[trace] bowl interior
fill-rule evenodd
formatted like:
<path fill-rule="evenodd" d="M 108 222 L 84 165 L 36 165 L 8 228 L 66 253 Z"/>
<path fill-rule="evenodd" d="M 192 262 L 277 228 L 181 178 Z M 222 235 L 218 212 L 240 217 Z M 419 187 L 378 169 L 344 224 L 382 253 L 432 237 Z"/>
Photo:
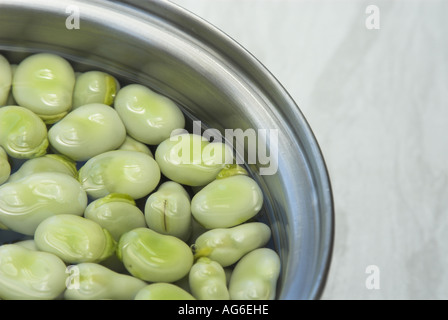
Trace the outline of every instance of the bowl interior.
<path fill-rule="evenodd" d="M 259 158 L 251 162 L 246 160 L 251 147 L 239 140 L 234 142 L 252 175 L 262 187 L 266 201 L 260 218 L 270 224 L 273 234 L 271 246 L 280 254 L 283 267 L 278 287 L 278 299 L 317 299 L 324 285 L 330 261 L 333 235 L 333 209 L 330 185 L 323 158 L 309 126 L 300 111 L 282 87 L 257 60 L 229 38 L 205 22 L 169 2 L 107 1 L 70 1 L 0 0 L 0 52 L 13 63 L 18 63 L 29 54 L 42 51 L 56 53 L 68 59 L 78 71 L 103 70 L 117 76 L 122 83 L 142 83 L 174 100 L 188 116 L 190 129 L 194 120 L 200 120 L 203 128 L 217 128 L 225 137 L 226 130 L 254 130 L 266 148 L 266 154 L 273 153 L 268 165 Z M 80 18 L 79 30 L 67 28 L 67 21 L 76 11 Z M 0 230 L 0 243 L 8 242 L 18 235 Z M 259 135 L 262 131 L 278 133 L 277 139 L 261 139 Z M 261 169 L 269 167 L 276 169 L 269 174 L 263 174 Z"/>

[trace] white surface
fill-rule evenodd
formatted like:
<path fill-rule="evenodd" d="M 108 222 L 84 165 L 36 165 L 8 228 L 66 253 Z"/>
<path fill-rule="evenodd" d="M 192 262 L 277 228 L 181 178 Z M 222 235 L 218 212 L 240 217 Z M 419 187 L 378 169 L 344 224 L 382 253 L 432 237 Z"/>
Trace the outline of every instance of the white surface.
<path fill-rule="evenodd" d="M 447 19 L 448 1 L 408 0 L 383 1 L 239 0 L 173 0 L 218 27 L 236 40 L 261 61 L 279 80 L 293 97 L 308 120 L 322 148 L 329 169 L 334 191 L 336 214 L 336 233 L 333 261 L 322 299 L 448 299 L 448 32 Z M 366 29 L 366 6 L 374 4 L 380 11 L 380 30 Z M 379 289 L 368 289 L 366 267 L 376 265 L 379 271 Z"/>

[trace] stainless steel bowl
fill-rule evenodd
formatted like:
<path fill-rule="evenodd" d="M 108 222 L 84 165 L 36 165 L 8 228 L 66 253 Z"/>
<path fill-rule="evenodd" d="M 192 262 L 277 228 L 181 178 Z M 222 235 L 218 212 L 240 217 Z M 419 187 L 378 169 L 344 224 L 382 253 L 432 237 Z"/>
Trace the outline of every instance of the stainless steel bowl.
<path fill-rule="evenodd" d="M 103 69 L 116 75 L 126 82 L 138 82 L 149 86 L 176 101 L 192 119 L 199 119 L 209 127 L 219 129 L 278 129 L 278 171 L 272 175 L 260 175 L 257 164 L 250 165 L 249 169 L 264 191 L 266 199 L 262 217 L 270 223 L 273 233 L 272 245 L 281 256 L 282 271 L 278 287 L 278 299 L 318 299 L 322 291 L 330 264 L 334 231 L 334 217 L 331 187 L 324 160 L 315 138 L 301 111 L 278 81 L 247 51 L 215 27 L 168 1 L 44 0 L 0 0 L 0 52 L 16 63 L 31 53 L 45 51 L 59 54 L 70 60 L 78 70 Z M 79 13 L 80 21 L 79 28 L 67 28 L 72 13 Z M 0 230 L 0 244 L 9 241 L 15 236 Z"/>

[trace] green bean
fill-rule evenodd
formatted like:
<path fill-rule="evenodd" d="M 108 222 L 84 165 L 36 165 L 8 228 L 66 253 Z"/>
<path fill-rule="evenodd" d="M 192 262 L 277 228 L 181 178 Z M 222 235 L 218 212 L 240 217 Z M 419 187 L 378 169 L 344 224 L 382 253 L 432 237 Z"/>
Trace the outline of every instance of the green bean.
<path fill-rule="evenodd" d="M 65 263 L 56 256 L 50 253 L 31 250 L 15 244 L 8 244 L 0 246 L 0 299 L 15 300 L 52 300 L 57 298 L 63 293 L 67 276 Z"/>
<path fill-rule="evenodd" d="M 199 135 L 193 134 L 187 134 L 183 133 L 172 137 L 162 142 L 156 149 L 155 158 L 159 165 L 163 174 L 171 180 L 189 186 L 203 186 L 214 180 L 220 172 L 230 160 L 233 157 L 232 152 L 228 146 L 220 142 L 215 142 L 211 143 L 205 138 Z"/>
<path fill-rule="evenodd" d="M 215 228 L 226 228 L 235 226 L 244 222 L 255 216 L 261 210 L 263 203 L 263 195 L 261 190 L 257 183 L 250 177 L 242 175 L 237 175 L 226 178 L 215 180 L 206 186 L 193 197 L 191 204 L 192 215 L 197 221 L 205 227 L 210 229 Z"/>
<path fill-rule="evenodd" d="M 189 282 L 192 293 L 195 298 L 199 300 L 229 300 L 230 298 L 226 282 L 226 275 L 224 269 L 218 262 L 210 260 L 211 259 L 203 257 L 198 259 L 191 269 L 189 275 Z"/>
<path fill-rule="evenodd" d="M 47 148 L 49 144 L 47 137 L 47 129 L 43 121 L 35 114 L 31 111 L 25 108 L 17 106 L 7 106 L 0 108 L 0 144 L 5 150 L 10 157 L 21 159 L 29 159 L 41 156 L 47 153 Z"/>
<path fill-rule="evenodd" d="M 186 190 L 178 183 L 171 181 L 167 181 L 160 186 L 157 191 L 151 194 L 147 199 L 145 206 L 145 217 L 148 227 L 162 234 L 171 235 L 186 241 L 191 233 L 192 226 L 192 222 L 190 206 L 190 197 Z"/>
<path fill-rule="evenodd" d="M 36 173 L 53 172 L 63 173 L 68 175 L 73 178 L 77 179 L 78 174 L 76 166 L 76 163 L 72 160 L 62 155 L 56 154 L 46 154 L 44 156 L 28 160 L 22 164 L 20 168 L 14 173 L 9 178 L 8 182 L 14 182 L 31 175 Z"/>
<path fill-rule="evenodd" d="M 16 245 L 22 246 L 23 247 L 29 250 L 35 251 L 39 251 L 35 242 L 34 239 L 29 239 L 27 240 L 23 240 L 13 243 Z"/>
<path fill-rule="evenodd" d="M 0 222 L 12 230 L 27 235 L 33 235 L 38 225 L 45 219 L 54 215 L 67 214 L 81 216 L 87 205 L 87 196 L 78 181 L 68 175 L 60 173 L 37 173 L 14 182 L 9 182 L 0 186 Z"/>
<path fill-rule="evenodd" d="M 114 239 L 114 240 L 118 241 L 122 234 L 139 227 L 146 227 L 146 221 L 143 213 L 136 205 L 135 201 L 129 196 L 122 194 L 117 194 L 113 193 L 90 203 L 85 210 L 84 217 L 93 221 L 109 231 Z"/>
<path fill-rule="evenodd" d="M 156 283 L 150 284 L 145 287 L 139 291 L 135 297 L 135 300 L 196 300 L 190 293 L 183 289 L 173 284 L 169 283 L 164 283 Z"/>
<path fill-rule="evenodd" d="M 7 103 L 10 90 L 12 82 L 12 72 L 11 67 L 8 61 L 4 56 L 0 54 L 0 106 L 4 106 Z"/>
<path fill-rule="evenodd" d="M 156 282 L 173 282 L 179 280 L 187 275 L 193 263 L 193 255 L 190 248 L 186 243 L 175 237 L 167 235 L 160 234 L 148 228 L 138 228 L 123 234 L 118 243 L 117 252 L 118 257 L 122 260 L 129 273 L 136 277 L 145 281 Z"/>
<path fill-rule="evenodd" d="M 75 76 L 74 71 L 68 61 L 61 57 L 53 54 L 45 53 L 39 53 L 30 56 L 19 63 L 15 73 L 12 86 L 14 97 L 19 105 L 32 111 L 40 117 L 48 124 L 54 123 L 64 117 L 70 110 L 72 106 L 72 98 L 75 81 Z"/>
<path fill-rule="evenodd" d="M 185 125 L 185 119 L 183 113 L 175 103 L 169 99 L 140 84 L 131 84 L 121 89 L 117 94 L 114 105 L 125 125 L 129 135 L 140 142 L 151 145 L 156 145 L 168 138 L 175 129 L 182 129 Z"/>
<path fill-rule="evenodd" d="M 266 224 L 259 222 L 249 222 L 228 229 L 222 228 L 218 228 L 210 230 L 204 233 L 197 238 L 194 245 L 195 255 L 196 258 L 203 257 L 207 257 L 219 263 L 224 267 L 230 266 L 238 261 L 241 257 L 255 249 L 262 247 L 267 244 L 271 236 L 271 230 Z"/>
<path fill-rule="evenodd" d="M 229 285 L 230 298 L 233 300 L 274 300 L 276 293 L 276 288 L 278 279 L 280 272 L 280 260 L 276 252 L 268 248 L 260 248 L 252 251 L 243 257 L 236 265 L 232 273 Z"/>
<path fill-rule="evenodd" d="M 124 142 L 118 149 L 119 150 L 136 151 L 145 153 L 154 158 L 154 156 L 152 152 L 147 145 L 144 144 L 140 142 L 129 136 L 127 136 Z"/>
<path fill-rule="evenodd" d="M 2 147 L 0 147 L 0 186 L 10 178 L 11 170 L 11 166 L 9 162 L 8 157 L 6 153 Z"/>
<path fill-rule="evenodd" d="M 80 216 L 72 215 L 62 214 L 47 218 L 38 225 L 34 235 L 34 239 L 39 250 L 52 253 L 59 257 L 66 263 L 99 262 L 104 260 L 112 255 L 115 251 L 116 243 L 108 231 L 95 222 Z"/>
<path fill-rule="evenodd" d="M 107 299 L 118 300 L 133 300 L 137 293 L 142 289 L 147 286 L 147 283 L 129 275 L 120 274 L 109 269 L 101 265 L 94 263 L 81 263 L 76 265 L 70 265 L 68 268 L 70 275 L 68 281 L 67 289 L 64 294 L 65 300 L 103 300 Z"/>
<path fill-rule="evenodd" d="M 118 80 L 113 76 L 107 73 L 100 71 L 87 71 L 87 72 L 79 74 L 76 78 L 73 94 L 73 109 L 74 109 L 87 104 L 98 103 L 112 106 L 120 86 Z"/>
<path fill-rule="evenodd" d="M 91 104 L 84 105 L 72 111 L 60 121 L 50 128 L 48 132 L 48 137 L 50 144 L 54 149 L 76 161 L 85 161 L 104 152 L 110 151 L 115 149 L 122 145 L 126 137 L 126 130 L 120 118 L 114 109 L 104 104 Z"/>
<path fill-rule="evenodd" d="M 79 180 L 90 197 L 95 199 L 103 197 L 111 193 L 118 193 L 130 195 L 133 199 L 139 199 L 145 197 L 157 187 L 161 177 L 160 170 L 155 160 L 148 155 L 137 151 L 115 150 L 103 153 L 90 159 L 83 165 L 79 171 Z"/>

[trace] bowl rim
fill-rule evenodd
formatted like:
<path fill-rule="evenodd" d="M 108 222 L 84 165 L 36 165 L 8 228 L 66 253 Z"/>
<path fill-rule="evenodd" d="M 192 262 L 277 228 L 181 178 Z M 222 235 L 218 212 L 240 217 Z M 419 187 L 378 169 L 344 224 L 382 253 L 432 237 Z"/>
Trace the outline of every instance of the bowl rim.
<path fill-rule="evenodd" d="M 317 273 L 316 280 L 309 297 L 313 301 L 321 298 L 326 284 L 333 256 L 335 232 L 335 219 L 334 196 L 331 183 L 329 170 L 324 157 L 323 152 L 311 127 L 301 110 L 287 90 L 273 74 L 269 71 L 267 67 L 241 44 L 222 30 L 203 18 L 178 4 L 169 1 L 157 0 L 146 2 L 135 0 L 120 0 L 119 2 L 145 11 L 153 12 L 181 28 L 185 32 L 189 33 L 215 48 L 220 52 L 224 54 L 239 66 L 245 65 L 244 70 L 260 83 L 267 84 L 278 93 L 293 112 L 298 125 L 307 137 L 310 155 L 316 166 L 316 171 L 319 175 L 318 184 L 323 191 L 325 197 L 323 206 L 325 210 L 322 215 L 326 222 L 322 231 L 324 237 L 321 252 L 321 263 Z"/>

